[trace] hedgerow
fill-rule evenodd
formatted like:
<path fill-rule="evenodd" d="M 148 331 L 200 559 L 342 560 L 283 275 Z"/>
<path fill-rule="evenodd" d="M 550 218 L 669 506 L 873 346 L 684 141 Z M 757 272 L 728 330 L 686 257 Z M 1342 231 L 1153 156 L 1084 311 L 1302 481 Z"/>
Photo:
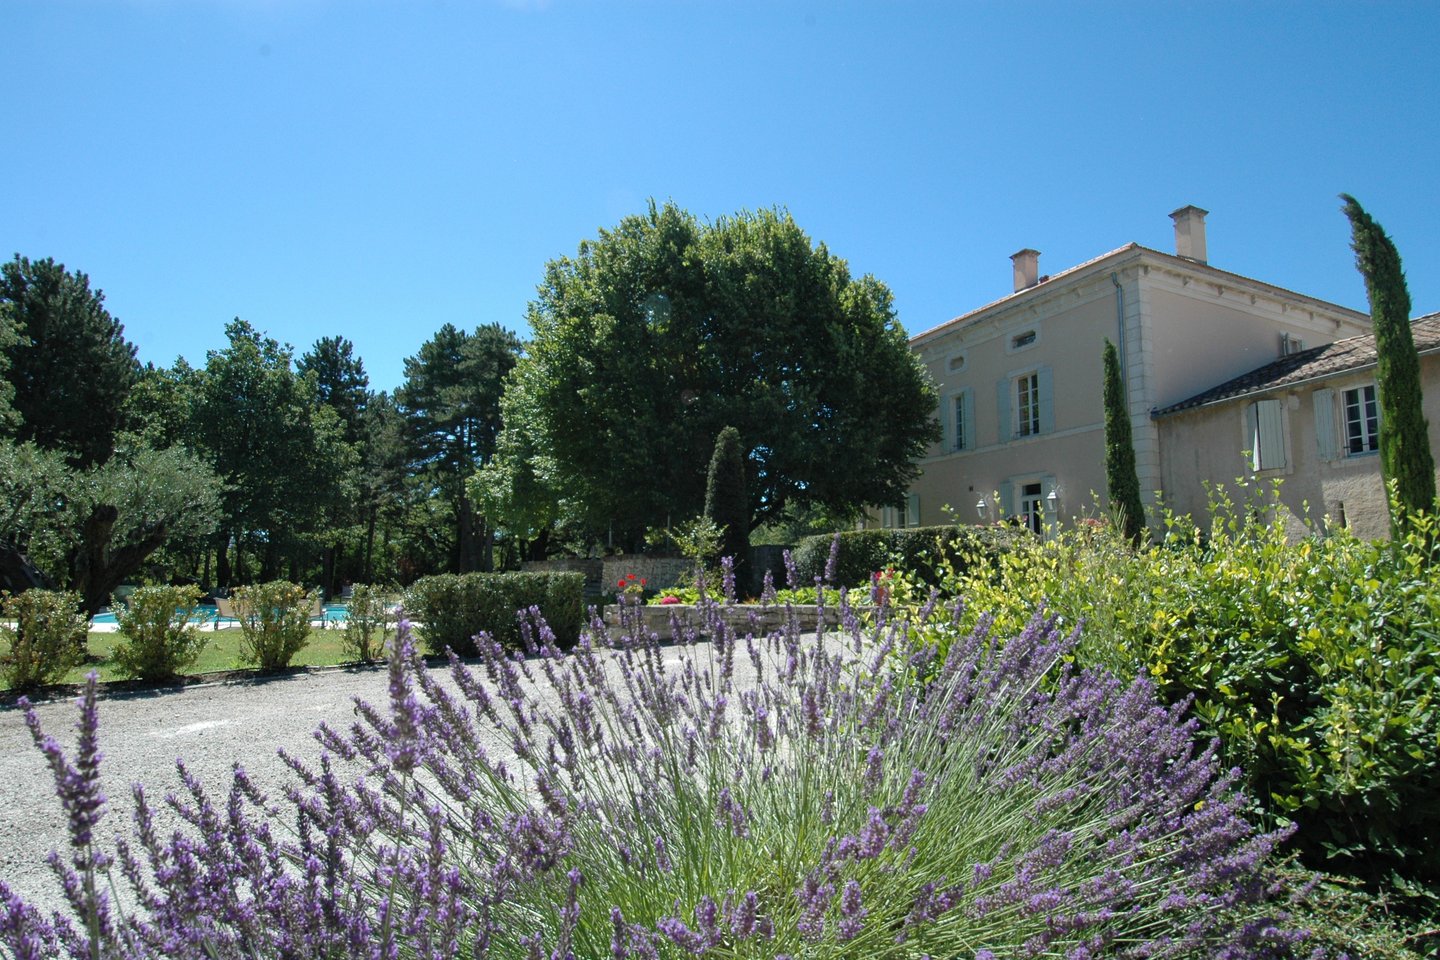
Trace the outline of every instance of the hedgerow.
<path fill-rule="evenodd" d="M 1131 675 L 1147 675 L 1167 702 L 1192 701 L 1205 734 L 1221 737 L 1225 762 L 1245 768 L 1251 790 L 1277 815 L 1300 823 L 1297 843 L 1311 865 L 1373 874 L 1398 869 L 1403 875 L 1432 882 L 1440 878 L 1440 716 L 1440 571 L 1432 561 L 1433 519 L 1420 517 L 1409 535 L 1395 543 L 1362 541 L 1337 528 L 1291 541 L 1276 491 L 1255 489 L 1236 503 L 1218 491 L 1207 528 L 1171 515 L 1159 543 L 1134 551 L 1106 524 L 1085 524 L 950 574 L 945 587 L 971 599 L 972 609 L 990 611 L 1001 629 L 1013 629 L 1041 601 L 1066 625 L 1086 624 L 1077 658 Z"/>

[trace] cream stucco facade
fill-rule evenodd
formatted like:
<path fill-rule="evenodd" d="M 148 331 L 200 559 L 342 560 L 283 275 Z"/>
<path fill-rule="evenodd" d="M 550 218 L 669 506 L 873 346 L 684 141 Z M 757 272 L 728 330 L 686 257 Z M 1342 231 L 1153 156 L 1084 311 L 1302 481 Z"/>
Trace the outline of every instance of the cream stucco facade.
<path fill-rule="evenodd" d="M 1319 529 L 1335 523 L 1366 539 L 1389 534 L 1389 517 L 1378 457 L 1378 392 L 1375 379 L 1374 338 L 1368 335 L 1305 351 L 1288 362 L 1273 363 L 1157 413 L 1167 503 L 1177 512 L 1204 517 L 1210 494 L 1203 483 L 1280 479 L 1280 497 L 1297 532 L 1306 521 Z M 1420 356 L 1423 403 L 1432 449 L 1440 449 L 1440 314 L 1414 320 L 1412 330 Z"/>
<path fill-rule="evenodd" d="M 1014 293 L 917 335 L 910 340 L 938 388 L 943 437 L 919 464 L 923 474 L 912 487 L 906 509 L 882 511 L 870 523 L 909 525 L 1022 517 L 1033 523 L 1082 515 L 1106 506 L 1101 354 L 1107 337 L 1120 349 L 1142 490 L 1148 508 L 1157 494 L 1185 481 L 1213 477 L 1215 465 L 1180 450 L 1151 414 L 1286 353 L 1368 332 L 1370 319 L 1365 314 L 1207 265 L 1203 211 L 1189 206 L 1175 212 L 1177 253 L 1171 255 L 1132 243 L 1051 277 L 1037 277 L 1038 253 L 1028 249 L 1014 255 Z"/>

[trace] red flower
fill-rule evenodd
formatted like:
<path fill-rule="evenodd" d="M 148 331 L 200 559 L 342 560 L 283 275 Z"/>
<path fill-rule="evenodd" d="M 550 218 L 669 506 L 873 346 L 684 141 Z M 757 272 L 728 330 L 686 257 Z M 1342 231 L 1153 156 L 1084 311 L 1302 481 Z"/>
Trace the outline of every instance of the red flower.
<path fill-rule="evenodd" d="M 642 587 L 646 585 L 647 582 L 645 578 L 640 578 L 640 583 Z"/>
<path fill-rule="evenodd" d="M 659 603 L 662 605 L 668 605 L 681 603 L 680 602 L 679 598 L 671 595 L 666 595 L 660 599 Z"/>
<path fill-rule="evenodd" d="M 623 578 L 617 581 L 617 585 L 620 589 L 624 589 L 626 585 L 626 580 Z"/>

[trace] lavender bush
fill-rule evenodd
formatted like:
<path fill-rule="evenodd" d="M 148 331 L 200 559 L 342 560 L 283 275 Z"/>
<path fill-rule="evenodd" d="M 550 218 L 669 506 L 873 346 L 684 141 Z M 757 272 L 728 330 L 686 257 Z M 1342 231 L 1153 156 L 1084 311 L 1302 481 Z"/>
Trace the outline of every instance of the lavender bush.
<path fill-rule="evenodd" d="M 932 617 L 933 603 L 919 622 L 862 628 L 849 616 L 844 637 L 814 640 L 792 628 L 762 640 L 732 635 L 716 618 L 712 643 L 663 646 L 633 628 L 606 651 L 597 627 L 564 657 L 534 612 L 522 629 L 532 657 L 511 656 L 482 634 L 478 670 L 453 661 L 449 684 L 418 666 L 405 623 L 390 657 L 390 710 L 358 706 L 361 719 L 349 733 L 320 729 L 327 754 L 314 768 L 292 760 L 298 779 L 281 809 L 237 772 L 228 800 L 217 806 L 183 770 L 185 793 L 169 800 L 190 828 L 163 838 L 138 787 L 135 836 L 104 856 L 91 843 L 101 804 L 93 681 L 82 707 L 78 756 L 73 763 L 32 723 L 71 816 L 72 859 L 54 859 L 79 921 L 42 917 L 0 885 L 0 938 L 13 956 L 661 958 L 688 957 L 1250 957 L 1286 955 L 1299 935 L 1285 931 L 1267 858 L 1282 837 L 1258 832 L 1241 815 L 1246 803 L 1178 710 L 1158 707 L 1150 687 L 1064 666 L 1074 640 L 1038 614 L 1021 634 L 1001 644 L 982 626 L 950 641 L 944 662 L 934 663 L 934 639 L 955 631 L 952 616 Z M 122 880 L 140 907 L 122 918 L 106 889 Z M 513 756 L 489 756 L 483 738 L 499 729 Z"/>

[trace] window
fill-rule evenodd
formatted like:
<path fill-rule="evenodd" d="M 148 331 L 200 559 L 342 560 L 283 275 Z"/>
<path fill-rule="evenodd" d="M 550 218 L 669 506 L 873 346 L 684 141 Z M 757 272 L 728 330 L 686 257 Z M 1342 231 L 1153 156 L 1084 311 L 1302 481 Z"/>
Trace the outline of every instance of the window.
<path fill-rule="evenodd" d="M 1034 344 L 1037 339 L 1037 331 L 1033 329 L 1017 334 L 1011 338 L 1010 350 L 1017 350 Z"/>
<path fill-rule="evenodd" d="M 975 448 L 974 417 L 974 391 L 968 388 L 952 397 L 951 404 L 952 443 L 950 448 L 954 451 L 963 451 Z"/>
<path fill-rule="evenodd" d="M 912 493 L 907 495 L 904 507 L 890 506 L 882 507 L 881 516 L 882 527 L 889 529 L 916 527 L 920 525 L 920 514 L 919 495 Z"/>
<path fill-rule="evenodd" d="M 1251 469 L 1257 471 L 1281 468 L 1286 466 L 1283 432 L 1283 412 L 1280 400 L 1260 400 L 1250 405 L 1246 411 L 1247 436 Z"/>
<path fill-rule="evenodd" d="M 1020 438 L 1040 433 L 1040 404 L 1038 372 L 1032 372 L 1017 378 L 1014 382 L 1016 391 L 1016 419 L 1014 435 Z"/>
<path fill-rule="evenodd" d="M 1042 366 L 1022 371 L 1011 371 L 1005 378 L 996 382 L 997 422 L 997 440 L 1002 443 L 1039 434 L 1051 433 L 1054 429 L 1053 377 L 1050 367 Z"/>
<path fill-rule="evenodd" d="M 1019 515 L 1024 525 L 1036 534 L 1042 533 L 1044 524 L 1044 503 L 1043 484 L 1039 482 L 1033 482 L 1022 485 L 1019 507 Z"/>
<path fill-rule="evenodd" d="M 1375 385 L 1368 385 L 1344 391 L 1343 396 L 1346 451 L 1347 457 L 1378 451 L 1378 410 Z"/>

